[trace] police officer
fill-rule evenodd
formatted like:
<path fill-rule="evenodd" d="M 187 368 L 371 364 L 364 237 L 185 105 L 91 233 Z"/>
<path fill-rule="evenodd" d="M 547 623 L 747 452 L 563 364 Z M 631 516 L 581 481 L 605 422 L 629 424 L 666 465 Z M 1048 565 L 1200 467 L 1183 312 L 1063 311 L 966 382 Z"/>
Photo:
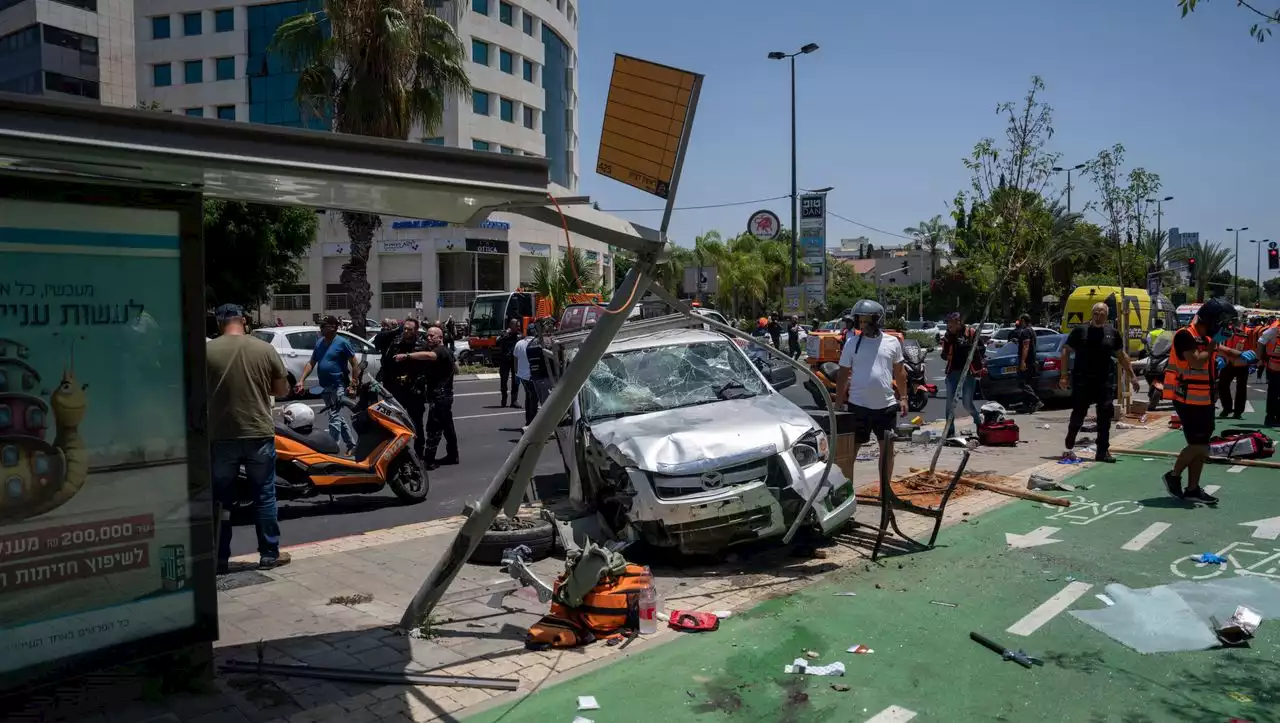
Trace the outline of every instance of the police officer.
<path fill-rule="evenodd" d="M 429 470 L 442 465 L 459 465 L 458 443 L 452 413 L 454 395 L 453 382 L 456 371 L 456 361 L 445 343 L 443 330 L 436 324 L 426 331 L 426 345 L 429 351 L 414 352 L 410 357 L 427 362 L 424 371 L 428 407 L 427 412 L 425 452 L 422 456 Z M 442 437 L 446 446 L 446 455 L 436 460 L 435 455 Z"/>
<path fill-rule="evenodd" d="M 521 337 L 519 319 L 509 319 L 506 328 L 499 336 L 495 344 L 495 354 L 499 369 L 501 401 L 501 406 L 508 406 L 508 385 L 510 381 L 510 407 L 519 408 L 518 403 L 520 384 L 516 376 L 516 360 L 514 354 L 515 348 Z"/>
<path fill-rule="evenodd" d="M 387 345 L 383 359 L 380 374 L 387 389 L 408 414 L 413 424 L 415 432 L 414 450 L 422 457 L 426 440 L 424 417 L 426 410 L 426 380 L 424 375 L 426 362 L 412 355 L 430 351 L 425 338 L 420 332 L 418 319 L 408 317 L 400 327 L 400 332 Z"/>

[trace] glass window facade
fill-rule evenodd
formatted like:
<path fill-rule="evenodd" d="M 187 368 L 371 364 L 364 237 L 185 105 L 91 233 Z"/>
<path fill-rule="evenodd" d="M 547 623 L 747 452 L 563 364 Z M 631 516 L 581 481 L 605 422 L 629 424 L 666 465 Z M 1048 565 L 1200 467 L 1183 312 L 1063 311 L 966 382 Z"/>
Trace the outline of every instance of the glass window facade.
<path fill-rule="evenodd" d="M 489 0 L 472 0 L 472 10 L 478 14 L 487 15 L 489 14 Z"/>
<path fill-rule="evenodd" d="M 234 10 L 229 8 L 216 10 L 214 14 L 215 24 L 215 32 L 229 32 L 234 30 Z"/>
<path fill-rule="evenodd" d="M 535 64 L 530 59 L 523 59 L 523 66 L 522 71 L 523 79 L 528 82 L 534 82 L 535 74 Z"/>
<path fill-rule="evenodd" d="M 96 80 L 87 80 L 63 75 L 55 72 L 45 71 L 44 87 L 46 91 L 78 96 L 95 100 L 100 99 L 100 86 Z"/>
<path fill-rule="evenodd" d="M 151 17 L 152 39 L 165 39 L 171 37 L 171 29 L 170 16 L 164 16 Z"/>
<path fill-rule="evenodd" d="M 523 107 L 523 126 L 530 129 L 535 129 L 535 109 L 527 105 Z"/>
<path fill-rule="evenodd" d="M 445 139 L 442 137 L 431 137 L 429 138 L 423 138 L 421 142 L 425 144 L 430 145 L 443 146 L 445 143 Z"/>
<path fill-rule="evenodd" d="M 473 149 L 480 151 L 490 151 L 490 143 L 486 141 L 478 140 L 473 139 Z"/>
<path fill-rule="evenodd" d="M 189 60 L 184 62 L 184 83 L 189 84 L 198 84 L 203 82 L 203 59 L 198 60 Z"/>
<path fill-rule="evenodd" d="M 320 118 L 310 111 L 303 111 L 295 96 L 299 73 L 293 71 L 279 55 L 266 52 L 277 29 L 285 20 L 306 12 L 316 12 L 323 9 L 323 0 L 291 0 L 287 2 L 248 6 L 246 23 L 248 60 L 245 73 L 249 83 L 249 121 L 284 126 L 327 130 L 331 129 L 331 114 L 327 112 Z M 326 20 L 325 29 L 327 35 L 328 27 Z"/>
<path fill-rule="evenodd" d="M 504 2 L 499 2 L 499 18 L 502 23 L 509 25 L 513 25 L 514 17 L 514 8 L 510 3 Z"/>
<path fill-rule="evenodd" d="M 189 117 L 203 117 L 203 107 L 193 107 L 185 109 L 184 114 Z"/>
<path fill-rule="evenodd" d="M 215 58 L 216 80 L 230 80 L 235 78 L 235 58 L 231 56 Z"/>
<path fill-rule="evenodd" d="M 41 25 L 35 24 L 0 37 L 0 91 L 36 95 L 43 94 L 43 54 L 41 36 Z"/>
<path fill-rule="evenodd" d="M 473 90 L 473 112 L 478 115 L 482 115 L 486 116 L 490 115 L 490 98 L 487 92 L 479 90 Z"/>
<path fill-rule="evenodd" d="M 514 122 L 514 103 L 511 99 L 501 98 L 500 101 L 500 117 L 502 121 L 509 122 Z"/>
<path fill-rule="evenodd" d="M 514 73 L 514 57 L 512 53 L 506 50 L 499 50 L 499 66 L 501 71 L 510 74 Z"/>
<path fill-rule="evenodd" d="M 530 36 L 534 36 L 534 17 L 527 11 L 522 11 L 522 29 L 525 34 Z"/>
<path fill-rule="evenodd" d="M 552 182 L 568 187 L 570 171 L 568 164 L 568 143 L 566 123 L 566 111 L 569 107 L 569 91 L 565 86 L 571 55 L 568 44 L 544 23 L 542 36 L 544 47 L 544 65 L 542 71 L 542 85 L 545 91 L 546 105 L 543 115 L 543 130 L 546 140 L 546 156 L 549 162 L 549 177 Z"/>
<path fill-rule="evenodd" d="M 472 39 L 472 61 L 485 66 L 489 65 L 489 44 L 481 40 Z"/>
<path fill-rule="evenodd" d="M 217 106 L 216 113 L 218 119 L 232 121 L 236 120 L 236 107 L 233 105 L 227 105 L 223 106 Z"/>
<path fill-rule="evenodd" d="M 184 36 L 199 36 L 202 32 L 202 14 L 199 12 L 183 13 L 183 22 Z"/>
<path fill-rule="evenodd" d="M 154 87 L 164 87 L 172 85 L 172 67 L 170 63 L 158 64 L 152 66 L 153 84 Z"/>

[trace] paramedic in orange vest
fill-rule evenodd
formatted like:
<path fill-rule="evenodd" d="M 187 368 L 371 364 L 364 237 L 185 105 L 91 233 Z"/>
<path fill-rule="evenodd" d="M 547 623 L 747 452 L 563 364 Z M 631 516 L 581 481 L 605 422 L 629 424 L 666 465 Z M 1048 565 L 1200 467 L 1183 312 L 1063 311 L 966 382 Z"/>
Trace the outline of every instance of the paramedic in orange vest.
<path fill-rule="evenodd" d="M 1204 302 L 1190 325 L 1176 331 L 1164 381 L 1164 399 L 1171 401 L 1179 417 L 1187 445 L 1178 456 L 1173 469 L 1163 476 L 1168 493 L 1176 498 L 1215 504 L 1219 501 L 1200 487 L 1201 472 L 1209 456 L 1210 443 L 1215 427 L 1215 379 L 1219 367 L 1238 357 L 1243 357 L 1246 362 L 1256 361 L 1256 355 L 1250 351 L 1240 352 L 1222 345 L 1230 331 L 1222 332 L 1222 325 L 1236 313 L 1233 307 L 1216 298 Z M 1181 479 L 1183 470 L 1189 471 L 1188 484 L 1184 492 Z"/>
<path fill-rule="evenodd" d="M 1245 410 L 1249 372 L 1249 363 L 1240 356 L 1227 358 L 1217 381 L 1218 394 L 1222 402 L 1221 419 L 1231 418 L 1241 419 Z M 1249 337 L 1242 320 L 1237 320 L 1231 330 L 1224 329 L 1224 333 L 1228 335 L 1226 340 L 1221 346 L 1242 353 L 1251 349 Z M 1234 382 L 1235 388 L 1234 397 L 1231 388 Z"/>
<path fill-rule="evenodd" d="M 1260 360 L 1258 373 L 1260 377 L 1265 369 L 1268 385 L 1264 425 L 1271 427 L 1280 427 L 1280 318 L 1276 320 L 1258 336 L 1258 348 L 1260 356 L 1265 356 L 1265 361 Z"/>

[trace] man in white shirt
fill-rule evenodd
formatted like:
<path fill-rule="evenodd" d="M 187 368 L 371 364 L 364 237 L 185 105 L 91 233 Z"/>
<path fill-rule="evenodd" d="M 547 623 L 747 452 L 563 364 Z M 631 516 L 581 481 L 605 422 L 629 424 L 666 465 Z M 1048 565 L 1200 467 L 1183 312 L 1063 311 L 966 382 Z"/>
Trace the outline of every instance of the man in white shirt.
<path fill-rule="evenodd" d="M 884 435 L 896 428 L 899 414 L 907 414 L 907 381 L 902 344 L 897 338 L 881 332 L 884 308 L 876 301 L 862 300 L 853 307 L 852 315 L 860 334 L 848 336 L 842 350 L 837 379 L 837 400 L 847 403 L 847 411 L 854 415 L 854 454 L 874 436 L 881 444 L 881 455 L 885 457 L 889 476 L 893 473 L 892 449 L 884 444 Z"/>
<path fill-rule="evenodd" d="M 1259 335 L 1257 344 L 1258 362 L 1258 377 L 1262 377 L 1265 371 L 1268 386 L 1266 400 L 1264 425 L 1270 427 L 1280 427 L 1280 324 L 1274 322 Z"/>
<path fill-rule="evenodd" d="M 532 373 L 528 353 L 528 348 L 533 339 L 532 333 L 523 337 L 517 342 L 513 350 L 515 365 L 515 375 L 525 395 L 525 427 L 529 426 L 536 415 L 538 408 L 538 398 L 532 380 Z"/>

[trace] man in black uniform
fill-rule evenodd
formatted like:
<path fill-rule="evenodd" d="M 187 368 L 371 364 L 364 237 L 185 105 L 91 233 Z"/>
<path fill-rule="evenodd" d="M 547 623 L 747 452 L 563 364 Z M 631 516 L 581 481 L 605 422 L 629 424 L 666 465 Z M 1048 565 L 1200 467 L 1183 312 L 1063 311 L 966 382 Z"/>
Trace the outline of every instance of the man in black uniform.
<path fill-rule="evenodd" d="M 781 349 L 780 343 L 782 328 L 777 318 L 776 314 L 770 315 L 767 328 L 770 339 L 775 349 Z"/>
<path fill-rule="evenodd" d="M 413 422 L 415 434 L 414 448 L 421 458 L 425 447 L 426 433 L 424 425 L 424 416 L 426 411 L 425 362 L 412 358 L 413 354 L 431 351 L 419 329 L 419 320 L 408 317 L 400 327 L 400 333 L 386 345 L 380 373 L 383 383 L 391 394 L 404 408 Z"/>
<path fill-rule="evenodd" d="M 1037 363 L 1037 337 L 1029 314 L 1023 313 L 1017 321 L 1017 328 L 1011 336 L 1010 343 L 1017 345 L 1018 372 L 1025 411 L 1030 414 L 1038 412 L 1044 404 L 1039 398 L 1037 390 L 1039 377 L 1039 367 Z"/>
<path fill-rule="evenodd" d="M 499 369 L 502 406 L 508 406 L 508 383 L 510 383 L 510 407 L 519 408 L 518 403 L 520 384 L 516 377 L 516 364 L 514 356 L 514 349 L 521 336 L 520 331 L 520 322 L 516 319 L 509 319 L 507 326 L 495 342 L 495 354 Z"/>
<path fill-rule="evenodd" d="M 451 352 L 455 352 L 458 329 L 456 323 L 451 315 L 449 315 L 446 322 L 444 331 L 445 335 L 445 340 Z"/>
<path fill-rule="evenodd" d="M 453 382 L 456 369 L 456 363 L 452 354 L 444 343 L 443 332 L 437 325 L 427 329 L 427 345 L 430 349 L 425 372 L 428 407 L 426 449 L 423 459 L 427 461 L 429 470 L 442 465 L 455 465 L 459 463 L 458 443 L 452 413 L 452 406 L 454 395 Z M 443 436 L 446 448 L 445 456 L 437 460 L 434 455 Z"/>
<path fill-rule="evenodd" d="M 789 321 L 787 332 L 789 352 L 792 359 L 798 359 L 801 352 L 799 337 L 800 328 L 798 318 L 793 315 Z"/>
<path fill-rule="evenodd" d="M 1072 455 L 1076 440 L 1090 406 L 1096 406 L 1097 426 L 1096 461 L 1112 463 L 1117 461 L 1109 452 L 1110 435 L 1116 394 L 1115 361 L 1128 376 L 1134 392 L 1138 392 L 1139 384 L 1132 368 L 1119 333 L 1109 322 L 1109 307 L 1101 301 L 1092 307 L 1090 324 L 1078 326 L 1070 333 L 1061 353 L 1059 388 L 1066 389 L 1070 381 L 1072 396 L 1072 411 L 1066 436 L 1064 456 Z M 1075 357 L 1073 368 L 1071 364 L 1073 353 Z"/>

